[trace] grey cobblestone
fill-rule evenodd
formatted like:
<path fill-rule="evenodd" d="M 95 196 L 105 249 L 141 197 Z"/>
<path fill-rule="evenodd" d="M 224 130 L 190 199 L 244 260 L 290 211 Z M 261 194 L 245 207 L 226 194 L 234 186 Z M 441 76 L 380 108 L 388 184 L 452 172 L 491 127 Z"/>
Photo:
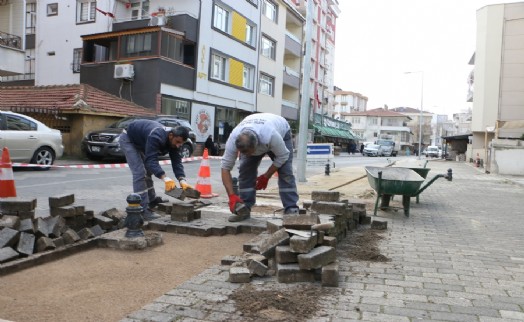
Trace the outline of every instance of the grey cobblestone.
<path fill-rule="evenodd" d="M 453 321 L 498 322 L 514 320 L 524 320 L 524 250 L 521 246 L 524 240 L 521 229 L 524 225 L 524 216 L 515 216 L 514 209 L 520 209 L 524 196 L 524 189 L 519 186 L 508 185 L 498 177 L 481 173 L 467 164 L 452 162 L 430 162 L 430 175 L 444 172 L 450 166 L 455 174 L 452 182 L 438 180 L 425 190 L 419 204 L 411 203 L 411 217 L 407 218 L 399 212 L 378 212 L 378 219 L 388 221 L 388 229 L 379 245 L 382 254 L 390 258 L 391 262 L 371 262 L 350 260 L 339 253 L 340 283 L 333 295 L 325 295 L 320 301 L 321 308 L 316 316 L 307 320 L 317 322 L 354 321 Z M 153 321 L 242 321 L 242 316 L 229 296 L 240 286 L 228 282 L 226 268 L 212 267 L 125 318 L 123 322 Z M 274 277 L 263 277 L 251 281 L 258 289 L 269 286 L 292 287 L 291 285 L 279 285 Z"/>

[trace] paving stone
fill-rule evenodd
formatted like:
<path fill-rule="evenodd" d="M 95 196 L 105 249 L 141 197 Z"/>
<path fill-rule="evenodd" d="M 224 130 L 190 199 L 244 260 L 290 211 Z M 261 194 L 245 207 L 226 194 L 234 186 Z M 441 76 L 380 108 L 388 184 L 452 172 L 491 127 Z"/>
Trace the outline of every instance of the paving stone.
<path fill-rule="evenodd" d="M 277 279 L 279 283 L 290 283 L 307 282 L 311 282 L 315 281 L 314 271 L 310 270 L 306 270 L 302 269 L 296 264 L 277 264 Z"/>
<path fill-rule="evenodd" d="M 76 232 L 72 229 L 67 229 L 62 235 L 61 237 L 63 238 L 65 245 L 73 244 L 81 239 Z"/>
<path fill-rule="evenodd" d="M 225 265 L 228 266 L 234 263 L 238 262 L 242 262 L 244 261 L 244 257 L 236 255 L 227 255 L 221 259 L 221 265 Z"/>
<path fill-rule="evenodd" d="M 332 263 L 336 260 L 336 252 L 333 247 L 325 246 L 322 246 L 315 248 L 310 252 L 306 254 L 298 254 L 298 264 L 301 269 L 312 269 L 319 268 L 325 265 Z"/>
<path fill-rule="evenodd" d="M 337 238 L 332 236 L 324 236 L 323 239 L 322 244 L 320 245 L 325 246 L 334 247 L 334 249 L 337 245 L 337 241 L 338 242 Z"/>
<path fill-rule="evenodd" d="M 85 240 L 96 237 L 95 236 L 93 232 L 92 232 L 90 228 L 85 227 L 79 231 L 78 232 L 78 236 L 83 240 Z"/>
<path fill-rule="evenodd" d="M 65 246 L 65 243 L 63 238 L 61 237 L 56 237 L 58 238 L 53 238 L 52 240 L 56 248 Z"/>
<path fill-rule="evenodd" d="M 2 211 L 2 213 L 6 212 L 7 213 L 12 212 L 10 213 L 18 212 L 33 211 L 37 206 L 37 199 L 18 199 L 16 200 L 0 200 L 0 208 Z"/>
<path fill-rule="evenodd" d="M 347 204 L 347 203 L 336 202 L 318 201 L 314 201 L 311 207 L 311 210 L 322 214 L 341 215 L 345 215 L 349 214 L 352 210 L 352 206 Z"/>
<path fill-rule="evenodd" d="M 258 253 L 266 257 L 274 257 L 274 253 L 277 246 L 289 244 L 289 234 L 284 230 L 286 229 L 282 229 L 270 235 L 267 239 L 263 240 L 258 249 Z"/>
<path fill-rule="evenodd" d="M 171 214 L 172 210 L 172 204 L 170 203 L 161 203 L 157 205 L 157 208 L 158 210 L 167 214 Z"/>
<path fill-rule="evenodd" d="M 339 265 L 338 261 L 336 261 L 330 264 L 322 266 L 321 277 L 322 286 L 334 287 L 338 287 L 339 285 Z"/>
<path fill-rule="evenodd" d="M 19 224 L 18 231 L 23 232 L 35 234 L 35 228 L 33 224 L 33 220 L 29 218 L 25 218 L 27 219 L 21 219 Z M 0 248 L 1 246 L 1 241 L 0 243 Z"/>
<path fill-rule="evenodd" d="M 283 220 L 281 219 L 268 219 L 266 223 L 267 227 L 267 232 L 271 234 L 272 234 L 283 228 Z"/>
<path fill-rule="evenodd" d="M 53 197 L 49 197 L 49 207 L 52 208 L 56 208 L 65 206 L 73 204 L 75 200 L 74 194 L 69 194 L 67 195 L 57 196 Z"/>
<path fill-rule="evenodd" d="M 283 219 L 283 225 L 285 228 L 301 230 L 310 230 L 311 226 L 319 223 L 318 215 L 314 214 L 305 214 L 307 215 L 289 216 L 284 216 Z"/>
<path fill-rule="evenodd" d="M 316 233 L 309 237 L 304 237 L 297 235 L 292 236 L 289 240 L 289 245 L 292 252 L 303 254 L 310 252 L 317 244 L 318 238 Z"/>
<path fill-rule="evenodd" d="M 13 246 L 17 244 L 19 235 L 19 231 L 17 230 L 6 227 L 1 230 L 0 231 L 0 248 L 9 247 Z"/>
<path fill-rule="evenodd" d="M 43 252 L 43 251 L 55 249 L 56 247 L 52 239 L 44 236 L 39 238 L 38 239 L 36 243 L 36 251 L 39 252 Z"/>
<path fill-rule="evenodd" d="M 68 205 L 64 205 L 66 206 L 54 207 L 50 208 L 50 212 L 51 216 L 60 216 L 64 218 L 77 216 L 77 210 L 76 206 Z"/>
<path fill-rule="evenodd" d="M 184 193 L 187 198 L 198 199 L 200 198 L 201 194 L 199 191 L 191 188 L 188 188 L 184 190 Z"/>
<path fill-rule="evenodd" d="M 232 283 L 249 283 L 250 281 L 250 277 L 251 275 L 249 269 L 244 267 L 231 267 L 229 270 L 229 281 Z"/>
<path fill-rule="evenodd" d="M 94 236 L 99 236 L 103 234 L 104 232 L 104 231 L 101 227 L 100 225 L 94 225 L 96 226 L 92 226 L 90 229 Z"/>
<path fill-rule="evenodd" d="M 66 225 L 65 219 L 60 216 L 55 216 L 57 217 L 49 216 L 51 217 L 47 217 L 44 219 L 48 226 L 48 230 L 50 238 L 51 237 L 59 237 L 65 229 Z"/>
<path fill-rule="evenodd" d="M 19 257 L 19 253 L 10 247 L 2 247 L 4 248 L 0 248 L 0 263 L 4 263 L 15 259 Z"/>
<path fill-rule="evenodd" d="M 26 256 L 32 255 L 34 251 L 35 241 L 35 235 L 27 233 L 21 232 L 16 250 L 21 254 L 24 255 L 28 255 Z"/>
<path fill-rule="evenodd" d="M 105 217 L 110 218 L 113 222 L 113 224 L 117 224 L 121 221 L 124 220 L 127 215 L 128 214 L 124 211 L 121 211 L 115 208 L 111 208 L 107 210 L 102 212 L 101 215 Z"/>
<path fill-rule="evenodd" d="M 336 191 L 331 191 L 327 190 L 329 191 L 312 191 L 311 195 L 311 199 L 314 201 L 319 201 L 338 202 L 340 199 L 340 192 Z"/>
<path fill-rule="evenodd" d="M 294 263 L 298 263 L 298 253 L 292 251 L 290 246 L 277 246 L 275 250 L 275 259 L 276 263 L 281 264 Z"/>
<path fill-rule="evenodd" d="M 386 230 L 388 222 L 386 221 L 373 220 L 371 223 L 371 229 L 380 230 Z"/>
<path fill-rule="evenodd" d="M 101 215 L 95 215 L 95 219 L 97 224 L 103 229 L 106 230 L 111 230 L 113 226 L 113 222 L 112 219 L 109 218 Z"/>
<path fill-rule="evenodd" d="M 268 268 L 265 264 L 258 260 L 251 260 L 248 265 L 248 268 L 251 275 L 255 275 L 261 277 L 265 276 L 268 270 Z"/>
<path fill-rule="evenodd" d="M 4 215 L 0 217 L 0 229 L 5 228 L 18 229 L 20 220 L 21 219 L 17 216 L 8 215 Z"/>
<path fill-rule="evenodd" d="M 165 191 L 165 194 L 174 198 L 182 201 L 185 200 L 185 196 L 186 197 L 183 189 L 179 188 L 175 188 L 169 191 Z"/>
<path fill-rule="evenodd" d="M 38 237 L 44 236 L 47 237 L 49 236 L 48 225 L 42 218 L 37 218 L 34 222 L 34 227 L 35 235 Z"/>

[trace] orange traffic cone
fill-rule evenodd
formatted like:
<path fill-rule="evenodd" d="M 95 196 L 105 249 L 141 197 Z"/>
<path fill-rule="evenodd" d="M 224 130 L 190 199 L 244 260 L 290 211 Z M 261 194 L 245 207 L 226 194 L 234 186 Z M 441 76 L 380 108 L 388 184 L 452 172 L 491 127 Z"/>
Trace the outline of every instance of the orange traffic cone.
<path fill-rule="evenodd" d="M 212 192 L 210 181 L 210 170 L 208 154 L 208 150 L 204 149 L 203 157 L 199 171 L 197 182 L 195 189 L 201 193 L 200 198 L 209 198 L 216 197 L 219 195 Z"/>
<path fill-rule="evenodd" d="M 11 197 L 16 197 L 16 193 L 14 177 L 8 148 L 4 147 L 2 152 L 0 164 L 0 198 Z"/>

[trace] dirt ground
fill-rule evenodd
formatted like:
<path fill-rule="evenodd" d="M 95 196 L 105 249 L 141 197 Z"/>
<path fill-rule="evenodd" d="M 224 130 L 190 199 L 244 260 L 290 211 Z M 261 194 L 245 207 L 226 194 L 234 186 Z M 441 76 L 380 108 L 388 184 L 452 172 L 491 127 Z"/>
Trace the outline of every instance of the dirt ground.
<path fill-rule="evenodd" d="M 186 235 L 162 233 L 164 244 L 144 251 L 122 251 L 107 249 L 94 249 L 76 254 L 53 262 L 20 271 L 16 273 L 0 277 L 0 318 L 19 322 L 28 321 L 117 321 L 169 291 L 198 273 L 212 266 L 220 263 L 221 258 L 227 255 L 241 255 L 243 243 L 255 236 L 249 234 L 229 235 L 217 237 L 198 237 Z M 199 250 L 196 256 L 195 249 Z"/>
<path fill-rule="evenodd" d="M 172 289 L 208 267 L 219 263 L 223 256 L 242 254 L 242 244 L 254 236 L 249 234 L 231 235 L 216 237 L 200 237 L 163 233 L 164 244 L 144 251 L 135 252 L 106 249 L 95 249 L 79 253 L 60 260 L 20 271 L 0 278 L 0 318 L 20 322 L 29 321 L 117 321 Z M 237 301 L 237 308 L 249 321 L 302 321 L 316 310 L 319 292 L 330 292 L 316 284 L 297 286 L 302 289 L 267 289 L 259 290 L 249 284 L 239 289 L 234 296 Z M 366 180 L 359 180 L 346 185 L 348 181 L 342 172 L 338 180 L 322 176 L 299 185 L 300 201 L 309 199 L 311 191 L 339 187 L 333 191 L 341 191 L 341 198 L 360 198 L 368 200 L 368 212 L 374 201 L 374 195 Z M 381 257 L 376 246 L 381 237 L 373 232 L 363 232 L 361 237 L 354 237 L 359 246 L 348 248 L 349 254 L 361 253 L 359 260 L 388 260 Z M 272 205 L 260 207 L 253 212 L 272 212 L 278 208 L 279 199 L 275 189 L 268 189 L 265 193 L 261 193 L 258 202 Z"/>

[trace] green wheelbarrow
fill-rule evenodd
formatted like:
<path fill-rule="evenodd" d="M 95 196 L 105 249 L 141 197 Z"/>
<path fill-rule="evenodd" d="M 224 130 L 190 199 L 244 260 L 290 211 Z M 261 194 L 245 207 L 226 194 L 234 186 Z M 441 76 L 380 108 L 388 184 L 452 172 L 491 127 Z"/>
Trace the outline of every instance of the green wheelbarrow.
<path fill-rule="evenodd" d="M 375 203 L 374 214 L 376 217 L 379 199 L 381 199 L 380 209 L 385 210 L 391 208 L 389 204 L 392 196 L 397 195 L 402 195 L 402 203 L 405 216 L 409 218 L 410 203 L 410 199 L 419 195 L 436 180 L 442 177 L 452 182 L 452 170 L 448 169 L 447 174 L 438 174 L 422 187 L 421 187 L 425 179 L 415 171 L 409 168 L 398 168 L 378 167 L 366 166 L 365 168 L 370 186 L 376 191 L 377 197 Z"/>

